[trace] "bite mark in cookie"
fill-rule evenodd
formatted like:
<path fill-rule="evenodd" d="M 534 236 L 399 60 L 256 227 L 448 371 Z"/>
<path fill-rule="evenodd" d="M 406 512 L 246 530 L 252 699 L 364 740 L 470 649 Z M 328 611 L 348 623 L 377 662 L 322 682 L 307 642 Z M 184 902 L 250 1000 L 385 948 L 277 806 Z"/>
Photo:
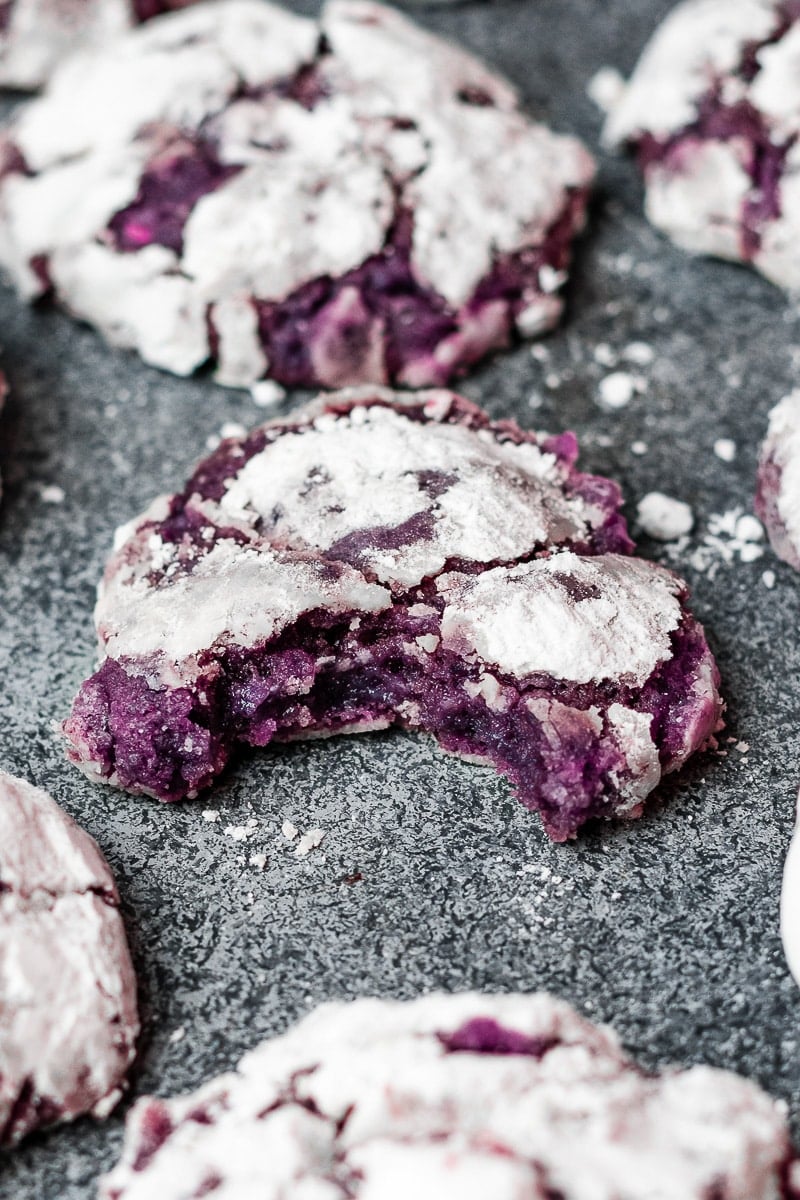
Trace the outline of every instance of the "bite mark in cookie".
<path fill-rule="evenodd" d="M 242 387 L 268 375 L 284 384 L 331 387 L 397 381 L 413 387 L 443 383 L 516 335 L 536 336 L 557 322 L 572 238 L 582 225 L 593 163 L 578 141 L 555 135 L 523 114 L 513 88 L 472 57 L 368 0 L 332 0 L 314 22 L 257 0 L 221 0 L 153 21 L 99 53 L 64 65 L 43 97 L 25 108 L 7 132 L 0 188 L 0 260 L 29 298 L 50 290 L 74 314 L 97 326 L 112 343 L 135 348 L 148 362 L 184 375 L 214 358 L 220 381 Z"/>
<path fill-rule="evenodd" d="M 119 900 L 112 875 L 96 844 L 45 793 L 0 771 L 0 1081 L 0 1146 L 12 1144 L 38 1127 L 72 1119 L 87 1112 L 106 1117 L 122 1094 L 138 1031 L 135 979 L 119 910 Z"/>
<path fill-rule="evenodd" d="M 181 494 L 160 500 L 122 532 L 104 579 L 95 617 L 104 661 L 82 688 L 65 727 L 70 757 L 94 778 L 169 801 L 195 795 L 222 770 L 236 746 L 394 726 L 430 731 L 445 749 L 493 765 L 510 778 L 524 804 L 540 813 L 550 836 L 563 841 L 591 817 L 636 816 L 657 781 L 711 739 L 720 717 L 717 670 L 700 627 L 687 610 L 685 584 L 660 567 L 632 557 L 616 484 L 576 471 L 574 438 L 536 438 L 509 421 L 493 422 L 470 402 L 445 391 L 413 394 L 364 389 L 329 396 L 299 413 L 222 444 L 196 471 Z"/>
<path fill-rule="evenodd" d="M 800 59 L 800 5 L 780 0 L 687 0 L 675 8 L 652 38 L 606 126 L 605 139 L 610 144 L 626 143 L 634 148 L 645 176 L 648 217 L 685 249 L 750 263 L 779 286 L 794 290 L 800 286 L 800 88 L 797 64 Z"/>
<path fill-rule="evenodd" d="M 444 1200 L 472 1195 L 504 1200 L 615 1200 L 622 1196 L 658 1196 L 660 1200 L 786 1200 L 795 1195 L 788 1180 L 797 1160 L 789 1141 L 784 1108 L 751 1083 L 735 1075 L 703 1066 L 646 1075 L 624 1054 L 613 1034 L 584 1020 L 566 1004 L 542 993 L 528 996 L 434 995 L 405 1004 L 371 999 L 322 1006 L 281 1037 L 263 1043 L 231 1071 L 185 1097 L 140 1100 L 130 1114 L 121 1162 L 101 1183 L 101 1200 L 176 1200 L 180 1196 L 312 1196 L 332 1200 L 375 1200 L 408 1192 Z"/>

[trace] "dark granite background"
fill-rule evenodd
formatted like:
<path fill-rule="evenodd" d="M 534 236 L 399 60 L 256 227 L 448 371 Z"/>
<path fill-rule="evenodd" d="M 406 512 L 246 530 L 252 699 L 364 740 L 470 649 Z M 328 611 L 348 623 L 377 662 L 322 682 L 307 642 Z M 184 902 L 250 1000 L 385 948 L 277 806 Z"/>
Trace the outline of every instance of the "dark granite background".
<path fill-rule="evenodd" d="M 0 465 L 6 482 L 0 525 L 0 765 L 43 786 L 96 837 L 116 872 L 140 983 L 144 1029 L 132 1093 L 193 1088 L 323 999 L 373 993 L 408 998 L 433 988 L 550 989 L 617 1028 L 626 1045 L 646 1064 L 707 1062 L 747 1073 L 790 1103 L 796 1131 L 800 1122 L 800 996 L 785 968 L 777 922 L 781 867 L 792 824 L 800 751 L 797 619 L 800 580 L 768 552 L 757 563 L 721 565 L 714 578 L 682 561 L 723 673 L 731 736 L 751 749 L 707 756 L 659 792 L 643 821 L 590 831 L 572 846 L 553 846 L 493 773 L 441 755 L 429 740 L 389 733 L 301 745 L 247 756 L 205 800 L 167 807 L 93 786 L 67 764 L 51 730 L 93 660 L 91 601 L 115 528 L 160 492 L 175 488 L 226 420 L 252 424 L 263 417 L 248 394 L 221 390 L 207 376 L 183 382 L 148 368 L 51 310 L 30 311 L 0 291 L 0 338 L 12 392 L 0 430 Z M 751 505 L 757 448 L 769 409 L 796 380 L 800 358 L 800 317 L 777 290 L 736 266 L 689 259 L 645 225 L 636 170 L 626 161 L 605 157 L 589 232 L 579 249 L 566 320 L 539 362 L 526 346 L 485 366 L 463 386 L 494 415 L 583 436 L 583 466 L 620 478 L 634 516 L 636 499 L 658 488 L 692 503 L 701 535 L 711 514 Z M 626 71 L 670 0 L 502 0 L 417 11 L 422 21 L 484 53 L 519 85 L 534 112 L 595 146 L 601 118 L 585 94 L 586 82 L 605 63 Z M 30 1140 L 0 1162 L 0 1196 L 9 1200 L 87 1200 L 119 1151 L 125 1107 L 103 1126 L 87 1120 Z M 642 369 L 648 389 L 619 412 L 604 411 L 597 403 L 597 342 L 619 349 L 634 339 L 651 343 L 657 358 Z M 328 831 L 322 849 L 299 859 L 279 832 L 284 819 Z M 738 442 L 735 462 L 722 462 L 711 449 L 719 436 Z M 256 821 L 246 845 L 223 830 Z M 49 484 L 63 488 L 64 503 L 48 503 L 41 494 Z M 253 853 L 267 854 L 264 871 L 247 864 Z M 643 540 L 644 551 L 665 557 L 664 549 Z M 765 569 L 775 570 L 774 590 L 761 580 Z M 203 820 L 203 809 L 220 810 L 218 822 Z"/>

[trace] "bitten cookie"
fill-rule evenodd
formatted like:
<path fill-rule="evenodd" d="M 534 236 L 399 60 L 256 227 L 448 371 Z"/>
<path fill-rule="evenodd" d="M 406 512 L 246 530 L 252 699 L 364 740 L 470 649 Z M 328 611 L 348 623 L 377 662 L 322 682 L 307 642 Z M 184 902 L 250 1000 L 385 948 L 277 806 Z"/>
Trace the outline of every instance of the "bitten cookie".
<path fill-rule="evenodd" d="M 759 465 L 755 509 L 765 526 L 771 543 L 776 553 L 796 569 L 800 570 L 800 390 L 794 390 L 771 411 L 767 436 L 762 447 Z"/>
<path fill-rule="evenodd" d="M 24 89 L 36 89 L 42 86 L 62 59 L 74 51 L 102 46 L 111 38 L 158 14 L 186 6 L 193 0 L 5 0 L 0 9 L 0 86 Z"/>
<path fill-rule="evenodd" d="M 118 907 L 119 899 L 111 873 L 96 844 L 45 793 L 0 771 L 0 1146 L 11 1144 L 38 1127 L 72 1119 L 86 1112 L 105 1117 L 120 1098 L 138 1034 L 136 983 Z"/>
<path fill-rule="evenodd" d="M 244 1058 L 236 1069 L 191 1094 L 169 1100 L 142 1098 L 130 1113 L 121 1163 L 101 1182 L 100 1200 L 165 1200 L 217 1194 L 231 1200 L 289 1196 L 331 1200 L 387 1200 L 404 1194 L 439 1200 L 472 1196 L 502 1200 L 619 1200 L 626 1197 L 654 1200 L 789 1200 L 798 1169 L 787 1131 L 785 1107 L 742 1078 L 703 1066 L 646 1075 L 623 1053 L 613 1034 L 582 1019 L 568 1005 L 542 993 L 529 996 L 433 995 L 407 1004 L 373 999 L 324 1005 L 283 1036 L 266 1042 Z"/>
<path fill-rule="evenodd" d="M 645 176 L 647 214 L 653 222 L 687 250 L 750 263 L 772 281 L 788 290 L 800 287 L 800 7 L 780 0 L 688 0 L 677 6 L 653 36 L 607 124 L 604 137 L 609 144 L 627 143 L 635 150 Z"/>
<path fill-rule="evenodd" d="M 195 795 L 221 771 L 238 743 L 252 744 L 399 725 L 431 732 L 445 749 L 493 765 L 510 779 L 524 803 L 539 812 L 552 838 L 565 839 L 590 817 L 635 816 L 659 779 L 708 742 L 721 716 L 717 671 L 702 630 L 686 608 L 686 587 L 674 574 L 632 557 L 616 484 L 577 472 L 573 436 L 539 439 L 509 421 L 493 422 L 471 403 L 449 392 L 398 393 L 366 388 L 331 396 L 298 413 L 225 443 L 200 466 L 181 493 L 158 501 L 120 534 L 95 610 L 103 664 L 82 687 L 64 727 L 71 758 L 94 778 L 166 800 Z"/>
<path fill-rule="evenodd" d="M 442 383 L 512 337 L 537 335 L 557 322 L 572 237 L 582 225 L 593 162 L 576 140 L 555 135 L 520 112 L 515 90 L 466 53 L 424 32 L 393 10 L 361 0 L 332 0 L 314 22 L 259 0 L 223 0 L 157 19 L 98 52 L 64 64 L 45 95 L 24 108 L 7 132 L 0 160 L 0 260 L 29 299 L 50 291 L 72 312 L 99 328 L 112 343 L 137 349 L 147 362 L 183 375 L 214 358 L 220 382 L 244 386 L 268 375 L 286 385 L 335 387 L 392 381 L 414 386 Z"/>

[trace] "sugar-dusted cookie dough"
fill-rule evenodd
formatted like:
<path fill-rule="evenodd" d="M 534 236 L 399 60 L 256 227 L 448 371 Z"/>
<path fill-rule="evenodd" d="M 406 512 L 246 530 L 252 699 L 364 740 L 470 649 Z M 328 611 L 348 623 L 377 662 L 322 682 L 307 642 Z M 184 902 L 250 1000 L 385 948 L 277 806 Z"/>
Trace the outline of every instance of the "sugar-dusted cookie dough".
<path fill-rule="evenodd" d="M 433 995 L 408 1003 L 368 999 L 322 1006 L 283 1036 L 261 1044 L 233 1070 L 191 1094 L 171 1099 L 144 1098 L 131 1111 L 121 1162 L 101 1183 L 100 1200 L 169 1200 L 218 1195 L 226 1200 L 307 1197 L 317 1200 L 388 1200 L 411 1194 L 429 1200 L 623 1200 L 790 1200 L 797 1164 L 788 1137 L 785 1108 L 744 1078 L 705 1066 L 646 1075 L 622 1051 L 612 1032 L 584 1021 L 569 1005 L 541 993 L 527 996 Z"/>
<path fill-rule="evenodd" d="M 0 771 L 0 1146 L 11 1144 L 38 1127 L 72 1119 L 86 1112 L 105 1117 L 121 1096 L 138 1032 L 136 985 L 112 875 L 95 842 L 43 792 Z"/>
<path fill-rule="evenodd" d="M 413 394 L 366 389 L 331 395 L 299 413 L 222 444 L 176 496 L 161 499 L 121 533 L 101 590 L 95 618 L 104 662 L 81 689 L 65 727 L 70 757 L 94 778 L 167 800 L 196 795 L 222 770 L 236 746 L 399 725 L 429 731 L 450 751 L 491 764 L 508 776 L 524 803 L 539 812 L 552 838 L 565 839 L 591 817 L 638 816 L 648 792 L 711 738 L 720 717 L 717 671 L 702 630 L 686 608 L 686 585 L 665 569 L 631 556 L 616 484 L 577 472 L 573 436 L 539 439 L 508 421 L 492 422 L 471 403 L 444 390 Z"/>
<path fill-rule="evenodd" d="M 397 381 L 412 386 L 442 383 L 515 336 L 534 337 L 557 322 L 572 237 L 581 226 L 594 164 L 577 140 L 555 135 L 522 113 L 513 88 L 465 52 L 421 30 L 395 11 L 363 0 L 330 0 L 317 22 L 259 0 L 220 0 L 154 20 L 107 47 L 63 65 L 45 94 L 20 111 L 0 149 L 0 261 L 29 299 L 49 291 L 74 314 L 94 325 L 114 344 L 136 348 L 147 362 L 184 375 L 213 358 L 221 382 L 245 386 L 268 375 L 283 384 L 331 387 Z"/>

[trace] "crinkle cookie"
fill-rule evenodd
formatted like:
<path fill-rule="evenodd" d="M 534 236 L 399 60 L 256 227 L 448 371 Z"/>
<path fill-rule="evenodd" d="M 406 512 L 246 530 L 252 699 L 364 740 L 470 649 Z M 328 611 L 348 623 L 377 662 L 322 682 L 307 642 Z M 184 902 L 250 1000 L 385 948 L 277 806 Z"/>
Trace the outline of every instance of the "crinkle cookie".
<path fill-rule="evenodd" d="M 66 815 L 49 796 L 25 782 L 0 771 L 0 1146 L 11 1144 L 38 1127 L 71 1120 L 84 1113 L 105 1117 L 120 1098 L 138 1034 L 136 983 L 118 906 L 119 899 L 112 875 L 95 842 Z"/>
<path fill-rule="evenodd" d="M 136 348 L 146 361 L 183 375 L 214 358 L 220 382 L 243 386 L 268 375 L 286 385 L 339 387 L 361 382 L 442 383 L 516 334 L 534 336 L 556 323 L 572 237 L 582 224 L 593 163 L 577 140 L 556 136 L 521 113 L 514 89 L 469 55 L 422 31 L 392 10 L 361 0 L 331 0 L 317 23 L 258 0 L 225 0 L 157 19 L 100 52 L 65 63 L 44 96 L 25 107 L 6 134 L 0 174 L 0 260 L 29 299 L 50 291 L 73 313 L 98 327 L 112 343 Z"/>
<path fill-rule="evenodd" d="M 94 778 L 169 801 L 195 795 L 223 769 L 235 746 L 399 726 L 429 731 L 449 751 L 492 765 L 510 778 L 524 804 L 539 812 L 551 837 L 563 840 L 591 817 L 636 816 L 659 779 L 708 742 L 719 721 L 718 675 L 702 630 L 685 608 L 686 586 L 667 570 L 631 557 L 616 484 L 577 472 L 573 435 L 540 439 L 508 421 L 493 423 L 473 404 L 446 391 L 413 394 L 364 389 L 331 396 L 294 415 L 222 444 L 197 470 L 181 493 L 161 499 L 122 532 L 104 578 L 96 614 L 103 664 L 81 689 L 65 727 L 70 757 Z"/>
<path fill-rule="evenodd" d="M 755 509 L 765 526 L 771 543 L 776 553 L 796 569 L 800 570 L 800 390 L 794 390 L 771 411 L 767 435 L 761 451 Z"/>
<path fill-rule="evenodd" d="M 751 263 L 772 281 L 787 289 L 800 288 L 800 6 L 796 0 L 688 0 L 676 7 L 650 41 L 604 132 L 608 143 L 627 143 L 635 149 L 645 176 L 649 219 L 687 250 Z"/>
<path fill-rule="evenodd" d="M 624 1053 L 612 1032 L 583 1020 L 570 1006 L 545 994 L 493 996 L 469 994 L 430 996 L 408 1003 L 369 999 L 323 1005 L 283 1036 L 264 1042 L 231 1071 L 189 1095 L 166 1100 L 143 1098 L 130 1113 L 121 1163 L 101 1182 L 100 1200 L 174 1200 L 211 1195 L 224 1200 L 268 1200 L 287 1196 L 320 1200 L 385 1200 L 407 1194 L 430 1200 L 478 1197 L 499 1200 L 709 1200 L 789 1200 L 796 1162 L 787 1131 L 785 1107 L 739 1076 L 704 1066 L 645 1075 Z"/>
<path fill-rule="evenodd" d="M 75 50 L 99 46 L 138 23 L 164 12 L 183 7 L 193 0 L 5 0 L 0 7 L 0 86 L 34 90 L 44 84 L 54 69 L 65 56 Z"/>

